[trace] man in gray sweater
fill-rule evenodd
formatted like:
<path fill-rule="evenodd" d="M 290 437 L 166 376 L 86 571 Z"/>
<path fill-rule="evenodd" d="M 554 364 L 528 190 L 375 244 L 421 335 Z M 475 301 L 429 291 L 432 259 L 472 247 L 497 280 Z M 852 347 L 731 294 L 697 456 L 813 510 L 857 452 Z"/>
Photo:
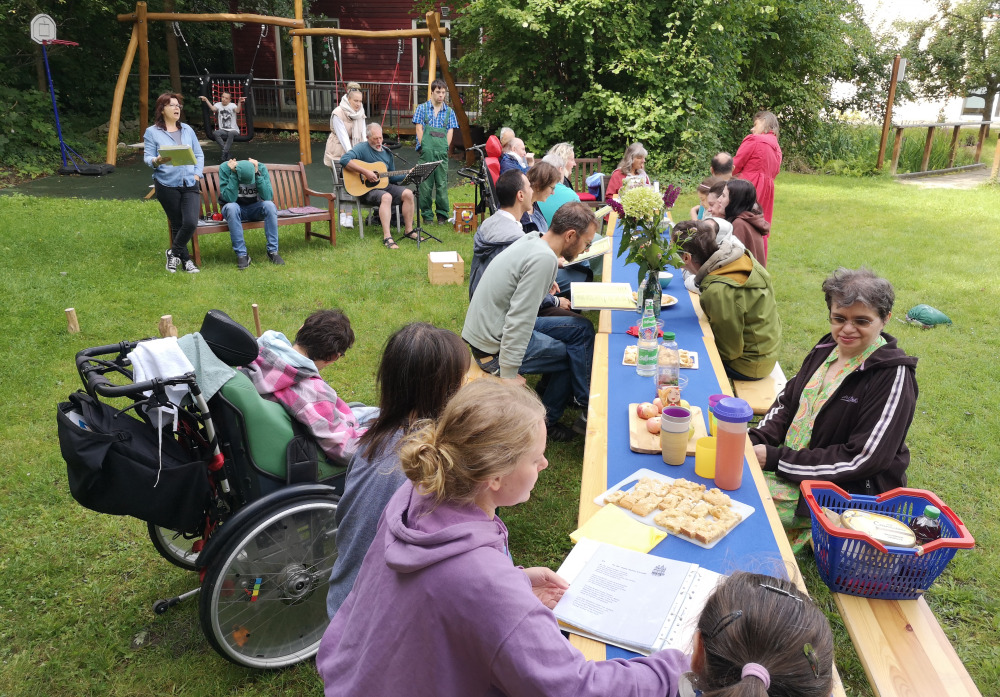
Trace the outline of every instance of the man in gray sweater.
<path fill-rule="evenodd" d="M 558 423 L 568 402 L 573 398 L 585 410 L 589 399 L 591 365 L 595 332 L 591 321 L 581 316 L 537 317 L 538 306 L 555 281 L 560 256 L 570 261 L 589 247 L 599 224 L 587 204 L 575 202 L 562 206 L 554 216 L 549 230 L 542 234 L 530 233 L 512 244 L 492 261 L 483 274 L 470 303 L 462 333 L 463 339 L 470 344 L 476 362 L 485 371 L 505 379 L 524 381 L 523 374 L 545 374 L 547 383 L 541 396 L 545 406 L 548 438 L 567 442 L 575 436 L 573 430 Z"/>

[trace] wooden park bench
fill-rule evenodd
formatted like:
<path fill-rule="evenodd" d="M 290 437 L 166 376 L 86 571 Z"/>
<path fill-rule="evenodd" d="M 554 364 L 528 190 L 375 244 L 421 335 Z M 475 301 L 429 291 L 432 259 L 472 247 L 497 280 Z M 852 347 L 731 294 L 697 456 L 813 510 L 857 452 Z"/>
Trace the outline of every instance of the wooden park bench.
<path fill-rule="evenodd" d="M 280 212 L 302 208 L 302 214 L 278 217 L 278 226 L 305 224 L 305 241 L 313 237 L 329 240 L 331 245 L 336 245 L 336 231 L 334 194 L 315 191 L 309 188 L 303 162 L 293 165 L 263 163 L 267 168 L 274 196 L 273 201 Z M 200 217 L 203 221 L 217 213 L 221 214 L 223 205 L 219 200 L 219 166 L 206 166 L 201 179 L 201 204 Z M 225 220 L 198 225 L 192 238 L 195 265 L 201 266 L 199 239 L 201 235 L 223 232 L 228 232 L 229 228 Z M 313 232 L 310 225 L 314 222 L 326 222 L 329 226 L 329 234 Z M 327 210 L 311 207 L 310 196 L 326 199 Z M 264 221 L 243 222 L 243 230 L 264 228 Z M 173 234 L 168 221 L 168 235 L 172 245 Z"/>
<path fill-rule="evenodd" d="M 776 363 L 774 368 L 768 376 L 760 380 L 751 381 L 733 380 L 735 396 L 747 401 L 753 410 L 755 415 L 765 415 L 787 382 L 780 365 Z"/>

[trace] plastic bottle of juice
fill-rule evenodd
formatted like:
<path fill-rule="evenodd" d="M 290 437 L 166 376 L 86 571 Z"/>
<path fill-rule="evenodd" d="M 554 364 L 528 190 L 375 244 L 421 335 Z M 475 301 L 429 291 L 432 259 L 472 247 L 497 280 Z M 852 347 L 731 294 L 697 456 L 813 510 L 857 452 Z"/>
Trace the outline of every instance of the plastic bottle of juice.
<path fill-rule="evenodd" d="M 744 454 L 746 444 L 748 423 L 753 415 L 752 409 L 744 399 L 726 397 L 716 404 L 714 411 L 717 427 L 716 467 L 714 480 L 717 487 L 724 490 L 735 490 L 740 488 L 742 481 Z"/>
<path fill-rule="evenodd" d="M 659 345 L 657 335 L 656 319 L 654 313 L 653 300 L 647 300 L 643 315 L 640 321 L 637 344 L 637 356 L 636 371 L 639 376 L 649 377 L 656 374 Z"/>
<path fill-rule="evenodd" d="M 924 509 L 923 514 L 913 519 L 909 524 L 910 529 L 915 533 L 917 545 L 923 545 L 941 537 L 940 509 L 932 505 L 927 505 Z"/>

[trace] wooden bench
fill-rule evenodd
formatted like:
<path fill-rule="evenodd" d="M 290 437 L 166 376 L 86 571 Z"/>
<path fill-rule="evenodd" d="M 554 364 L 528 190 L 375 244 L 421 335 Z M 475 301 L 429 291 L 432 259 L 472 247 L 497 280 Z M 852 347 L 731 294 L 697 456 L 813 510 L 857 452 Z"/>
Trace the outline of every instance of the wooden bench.
<path fill-rule="evenodd" d="M 595 173 L 601 172 L 602 162 L 601 156 L 594 158 L 577 158 L 575 167 L 572 174 L 572 182 L 574 191 L 579 192 L 588 192 L 588 187 L 585 180 L 590 176 Z M 595 201 L 584 201 L 590 206 L 596 209 L 604 206 L 604 190 L 607 180 L 606 176 L 602 181 L 601 192 L 601 196 Z"/>
<path fill-rule="evenodd" d="M 980 697 L 980 692 L 924 599 L 910 600 L 874 600 L 835 593 L 833 596 L 869 681 L 877 697 Z"/>
<path fill-rule="evenodd" d="M 734 391 L 736 396 L 748 402 L 756 415 L 766 414 L 787 382 L 780 365 L 776 363 L 770 375 L 760 380 L 753 381 L 733 380 Z"/>
<path fill-rule="evenodd" d="M 305 241 L 313 237 L 329 240 L 331 246 L 336 244 L 335 202 L 334 194 L 315 191 L 308 188 L 304 165 L 301 161 L 296 165 L 274 164 L 265 163 L 274 195 L 273 201 L 279 210 L 310 206 L 310 196 L 325 198 L 328 210 L 289 217 L 278 217 L 278 226 L 305 224 Z M 201 179 L 201 204 L 200 217 L 204 219 L 222 211 L 223 204 L 219 200 L 219 166 L 206 166 Z M 223 220 L 207 225 L 198 225 L 192 238 L 194 263 L 201 267 L 199 239 L 201 235 L 230 231 L 227 223 Z M 329 226 L 329 235 L 311 231 L 312 222 L 326 222 Z M 243 229 L 259 229 L 264 227 L 264 221 L 243 222 Z M 172 246 L 173 234 L 168 220 L 168 235 Z"/>

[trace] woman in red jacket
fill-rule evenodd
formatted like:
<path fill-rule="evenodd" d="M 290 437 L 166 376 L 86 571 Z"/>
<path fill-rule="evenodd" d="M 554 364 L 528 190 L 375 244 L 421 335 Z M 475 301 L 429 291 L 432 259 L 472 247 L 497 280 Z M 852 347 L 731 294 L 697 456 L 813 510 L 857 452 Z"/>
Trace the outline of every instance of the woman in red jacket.
<path fill-rule="evenodd" d="M 777 140 L 779 128 L 776 117 L 770 111 L 760 111 L 755 114 L 752 132 L 744 138 L 734 158 L 733 178 L 739 177 L 750 181 L 755 187 L 757 198 L 765 220 L 770 224 L 772 220 L 774 193 L 774 181 L 779 172 L 782 159 L 782 153 Z"/>
<path fill-rule="evenodd" d="M 635 177 L 642 184 L 649 185 L 650 181 L 644 170 L 645 163 L 648 153 L 641 142 L 635 142 L 627 147 L 621 161 L 612 174 L 606 188 L 606 200 L 610 200 L 619 193 L 628 178 Z"/>

